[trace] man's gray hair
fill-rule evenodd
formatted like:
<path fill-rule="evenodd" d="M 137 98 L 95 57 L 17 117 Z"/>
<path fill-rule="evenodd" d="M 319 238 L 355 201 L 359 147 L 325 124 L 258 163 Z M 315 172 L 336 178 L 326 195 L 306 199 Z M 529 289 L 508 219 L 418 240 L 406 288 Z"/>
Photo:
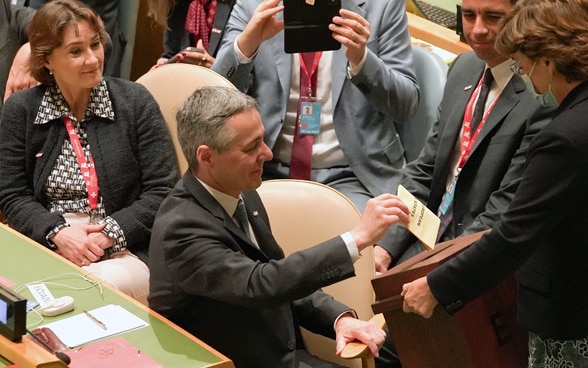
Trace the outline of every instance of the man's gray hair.
<path fill-rule="evenodd" d="M 226 126 L 227 120 L 237 114 L 252 109 L 257 109 L 257 103 L 253 98 L 231 87 L 209 86 L 197 89 L 180 107 L 176 115 L 178 139 L 185 157 L 191 169 L 195 170 L 198 166 L 196 155 L 196 149 L 202 145 L 206 145 L 220 153 L 224 152 L 235 136 L 235 132 Z"/>

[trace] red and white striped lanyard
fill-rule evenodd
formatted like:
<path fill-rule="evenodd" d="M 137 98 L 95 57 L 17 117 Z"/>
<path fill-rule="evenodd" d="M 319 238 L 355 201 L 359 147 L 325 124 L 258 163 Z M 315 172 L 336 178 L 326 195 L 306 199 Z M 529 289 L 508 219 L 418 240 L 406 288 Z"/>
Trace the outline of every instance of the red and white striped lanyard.
<path fill-rule="evenodd" d="M 71 118 L 67 116 L 63 116 L 63 120 L 70 139 L 70 142 L 72 146 L 79 166 L 82 173 L 82 176 L 88 192 L 88 198 L 90 207 L 92 211 L 91 215 L 91 219 L 97 215 L 98 205 L 98 178 L 95 169 L 94 161 L 93 160 L 92 155 L 89 151 L 89 160 L 87 160 L 83 150 L 74 124 Z"/>
<path fill-rule="evenodd" d="M 462 169 L 468 159 L 475 142 L 489 115 L 495 104 L 498 99 L 498 95 L 493 101 L 484 114 L 480 122 L 473 135 L 471 133 L 471 124 L 474 105 L 479 95 L 482 83 L 482 80 L 480 80 L 466 107 L 463 124 L 460 160 L 458 167 L 458 172 Z"/>

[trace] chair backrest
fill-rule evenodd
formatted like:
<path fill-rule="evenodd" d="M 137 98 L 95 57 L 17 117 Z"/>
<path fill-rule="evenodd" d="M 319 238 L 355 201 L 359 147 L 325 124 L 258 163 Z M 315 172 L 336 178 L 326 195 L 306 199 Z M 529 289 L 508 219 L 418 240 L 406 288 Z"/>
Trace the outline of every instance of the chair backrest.
<path fill-rule="evenodd" d="M 258 190 L 268 214 L 272 231 L 278 243 L 283 248 L 286 255 L 313 246 L 350 230 L 359 222 L 360 213 L 352 202 L 337 190 L 316 182 L 300 180 L 281 179 L 264 181 Z M 372 248 L 370 246 L 362 252 L 362 258 L 355 263 L 356 276 L 324 288 L 323 290 L 355 310 L 361 320 L 369 320 L 373 315 L 371 306 L 375 299 L 371 281 L 375 276 L 374 262 Z M 361 367 L 361 362 L 344 360 L 335 355 L 335 341 L 303 330 L 303 336 L 308 352 L 322 358 L 348 367 Z"/>
<path fill-rule="evenodd" d="M 190 64 L 177 63 L 162 66 L 146 73 L 135 81 L 146 87 L 152 94 L 159 105 L 171 135 L 175 149 L 178 162 L 179 171 L 181 175 L 187 170 L 188 165 L 182 152 L 177 136 L 177 127 L 176 114 L 179 107 L 197 88 L 205 86 L 222 86 L 235 87 L 230 82 L 219 74 L 207 68 L 202 67 Z"/>
<path fill-rule="evenodd" d="M 423 46 L 412 45 L 414 65 L 416 75 L 420 88 L 420 99 L 416 114 L 409 120 L 397 125 L 398 132 L 405 149 L 405 157 L 408 163 L 417 158 L 424 145 L 426 137 L 430 128 L 437 118 L 439 105 L 442 100 L 448 67 L 444 60 L 438 55 Z"/>

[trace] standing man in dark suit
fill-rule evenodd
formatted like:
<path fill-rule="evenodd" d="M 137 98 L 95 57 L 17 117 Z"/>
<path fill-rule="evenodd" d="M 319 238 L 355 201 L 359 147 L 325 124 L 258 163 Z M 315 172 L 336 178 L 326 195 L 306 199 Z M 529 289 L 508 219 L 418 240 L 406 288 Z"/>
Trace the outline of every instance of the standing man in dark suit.
<path fill-rule="evenodd" d="M 498 31 L 498 21 L 510 11 L 516 0 L 462 0 L 462 13 L 464 36 L 475 52 L 460 55 L 449 69 L 444 96 L 439 109 L 439 116 L 429 133 L 424 147 L 419 157 L 407 166 L 401 182 L 406 188 L 446 222 L 446 228 L 441 232 L 439 240 L 445 240 L 491 228 L 508 206 L 519 184 L 530 139 L 550 120 L 550 109 L 541 109 L 527 89 L 522 79 L 511 71 L 512 60 L 496 51 L 494 47 L 494 39 Z M 424 250 L 424 246 L 402 226 L 395 225 L 375 249 L 377 271 L 382 272 Z M 493 76 L 481 121 L 476 129 L 469 127 L 484 70 L 489 70 Z"/>
<path fill-rule="evenodd" d="M 232 359 L 237 367 L 275 368 L 334 367 L 311 356 L 304 350 L 300 337 L 299 326 L 336 339 L 338 352 L 350 341 L 357 339 L 367 343 L 375 355 L 385 335 L 382 330 L 370 323 L 357 320 L 349 309 L 319 289 L 354 275 L 353 260 L 357 258 L 360 251 L 378 241 L 390 225 L 398 221 L 408 222 L 408 208 L 396 196 L 384 194 L 369 201 L 358 225 L 347 233 L 286 257 L 272 235 L 267 214 L 255 189 L 260 185 L 264 162 L 272 158 L 272 153 L 263 141 L 264 129 L 256 103 L 252 98 L 232 88 L 220 87 L 206 87 L 196 91 L 179 110 L 177 118 L 180 143 L 190 168 L 159 209 L 153 229 L 149 263 L 151 273 L 149 303 L 151 307 Z"/>

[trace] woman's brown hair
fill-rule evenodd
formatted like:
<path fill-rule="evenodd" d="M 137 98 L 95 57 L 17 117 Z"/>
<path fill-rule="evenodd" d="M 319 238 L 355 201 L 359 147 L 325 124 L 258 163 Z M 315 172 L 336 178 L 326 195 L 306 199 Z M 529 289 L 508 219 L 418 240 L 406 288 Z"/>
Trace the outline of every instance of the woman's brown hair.
<path fill-rule="evenodd" d="M 496 49 L 505 55 L 511 55 L 517 52 L 521 53 L 533 62 L 543 57 L 553 62 L 556 70 L 565 77 L 568 82 L 588 80 L 588 0 L 519 0 L 514 8 L 502 19 L 501 28 L 496 40 Z"/>

